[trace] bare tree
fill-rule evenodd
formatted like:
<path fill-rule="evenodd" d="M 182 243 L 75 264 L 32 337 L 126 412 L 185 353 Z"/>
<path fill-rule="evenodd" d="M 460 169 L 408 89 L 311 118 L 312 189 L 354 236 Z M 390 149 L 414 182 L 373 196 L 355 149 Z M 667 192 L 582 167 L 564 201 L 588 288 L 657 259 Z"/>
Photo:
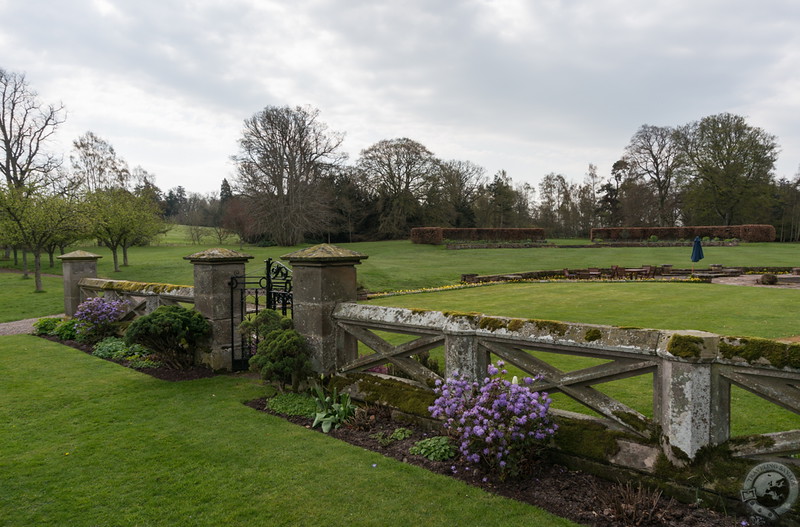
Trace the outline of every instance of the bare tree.
<path fill-rule="evenodd" d="M 23 75 L 0 69 L 0 146 L 2 153 L 0 160 L 0 171 L 3 175 L 8 188 L 19 188 L 32 185 L 36 186 L 46 183 L 55 170 L 62 163 L 60 158 L 46 151 L 46 144 L 58 127 L 66 119 L 63 105 L 44 105 L 39 101 L 37 92 L 31 89 Z"/>
<path fill-rule="evenodd" d="M 635 133 L 626 149 L 625 159 L 629 165 L 630 171 L 633 176 L 644 179 L 653 189 L 657 199 L 658 217 L 658 226 L 673 226 L 677 219 L 677 180 L 682 163 L 675 137 L 675 130 L 670 127 L 662 127 L 647 125 L 642 125 L 639 130 Z"/>
<path fill-rule="evenodd" d="M 90 131 L 87 132 L 73 141 L 73 152 L 70 158 L 74 175 L 79 181 L 82 188 L 88 192 L 112 188 L 119 188 L 128 189 L 132 178 L 132 174 L 127 165 L 126 161 L 118 156 L 113 146 L 108 142 Z M 141 168 L 137 167 L 139 171 L 145 172 Z"/>
<path fill-rule="evenodd" d="M 473 206 L 486 180 L 484 168 L 469 161 L 453 160 L 445 161 L 437 160 L 433 180 L 434 184 L 428 185 L 425 201 L 425 224 L 430 226 L 475 227 L 475 217 Z"/>
<path fill-rule="evenodd" d="M 238 167 L 237 191 L 246 200 L 253 215 L 253 220 L 258 222 L 262 232 L 279 245 L 294 245 L 302 242 L 306 234 L 323 232 L 331 219 L 330 196 L 323 190 L 322 181 L 332 168 L 338 166 L 346 157 L 339 151 L 343 138 L 342 134 L 329 131 L 326 125 L 318 120 L 319 110 L 306 107 L 280 107 L 268 106 L 245 121 L 238 155 L 232 156 Z"/>

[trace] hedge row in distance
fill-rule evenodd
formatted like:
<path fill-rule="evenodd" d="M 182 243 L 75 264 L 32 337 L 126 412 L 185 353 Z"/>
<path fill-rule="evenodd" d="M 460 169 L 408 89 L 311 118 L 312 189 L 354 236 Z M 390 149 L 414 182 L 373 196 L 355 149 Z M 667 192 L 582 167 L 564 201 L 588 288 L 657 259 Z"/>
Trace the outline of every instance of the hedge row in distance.
<path fill-rule="evenodd" d="M 773 225 L 733 225 L 731 226 L 696 226 L 674 227 L 631 227 L 609 228 L 595 228 L 591 229 L 590 237 L 592 240 L 601 239 L 605 241 L 644 241 L 655 235 L 660 240 L 694 239 L 696 236 L 703 237 L 726 239 L 734 238 L 747 242 L 771 242 L 776 240 L 776 232 Z"/>
<path fill-rule="evenodd" d="M 457 228 L 423 227 L 421 228 L 413 228 L 411 232 L 411 242 L 419 244 L 442 244 L 444 240 L 471 241 L 520 241 L 524 240 L 539 241 L 545 241 L 545 229 L 537 228 Z"/>

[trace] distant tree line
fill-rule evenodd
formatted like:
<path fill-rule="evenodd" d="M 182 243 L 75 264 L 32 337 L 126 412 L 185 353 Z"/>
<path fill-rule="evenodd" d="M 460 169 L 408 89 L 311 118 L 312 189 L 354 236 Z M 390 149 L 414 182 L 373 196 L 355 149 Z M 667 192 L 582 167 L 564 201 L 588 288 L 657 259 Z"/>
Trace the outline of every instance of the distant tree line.
<path fill-rule="evenodd" d="M 408 138 L 383 139 L 363 150 L 353 162 L 342 152 L 343 133 L 329 130 L 314 107 L 267 106 L 244 121 L 238 151 L 232 155 L 236 174 L 222 180 L 219 192 L 203 195 L 178 186 L 163 193 L 155 184 L 155 177 L 140 166 L 131 169 L 110 143 L 90 131 L 75 139 L 68 163 L 48 150 L 48 142 L 65 118 L 63 105 L 42 103 L 23 75 L 0 69 L 0 245 L 6 258 L 21 256 L 27 271 L 27 254 L 33 254 L 38 290 L 42 255 L 49 255 L 52 266 L 54 253 L 81 239 L 93 239 L 111 249 L 115 268 L 128 263 L 127 248 L 148 243 L 171 222 L 189 225 L 189 237 L 197 244 L 210 237 L 219 244 L 235 234 L 241 243 L 292 245 L 305 241 L 341 242 L 407 238 L 414 227 L 499 228 L 539 227 L 550 237 L 587 237 L 593 227 L 772 224 L 780 241 L 800 241 L 800 173 L 790 180 L 773 174 L 778 154 L 777 138 L 736 115 L 723 113 L 678 127 L 640 126 L 606 177 L 590 163 L 581 183 L 556 173 L 546 174 L 536 188 L 527 183 L 515 183 L 503 169 L 488 177 L 484 168 L 468 160 L 440 160 L 423 144 Z"/>
<path fill-rule="evenodd" d="M 457 227 L 542 227 L 550 237 L 587 237 L 592 227 L 643 226 L 722 225 L 759 223 L 775 225 L 780 241 L 800 241 L 800 173 L 791 180 L 775 178 L 774 168 L 778 153 L 777 139 L 734 114 L 717 114 L 677 128 L 644 125 L 637 130 L 606 178 L 590 163 L 582 182 L 576 183 L 557 173 L 545 174 L 537 189 L 526 183 L 517 185 L 503 169 L 488 178 L 485 169 L 467 160 L 442 160 L 420 143 L 408 138 L 384 139 L 363 150 L 351 164 L 341 152 L 343 134 L 329 130 L 319 119 L 319 110 L 306 107 L 268 106 L 245 121 L 238 153 L 232 156 L 238 170 L 231 182 L 224 179 L 219 198 L 207 199 L 206 224 L 220 219 L 222 226 L 247 241 L 291 245 L 308 239 L 344 241 L 408 238 L 411 228 L 422 226 Z"/>

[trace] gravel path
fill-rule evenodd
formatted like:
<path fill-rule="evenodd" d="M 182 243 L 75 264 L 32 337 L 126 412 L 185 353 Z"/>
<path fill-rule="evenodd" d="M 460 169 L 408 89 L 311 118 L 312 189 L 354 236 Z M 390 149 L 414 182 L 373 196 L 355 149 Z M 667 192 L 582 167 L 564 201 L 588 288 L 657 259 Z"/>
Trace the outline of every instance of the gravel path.
<path fill-rule="evenodd" d="M 712 279 L 712 283 L 716 284 L 733 285 L 776 288 L 800 289 L 800 283 L 780 283 L 776 285 L 764 285 L 760 283 L 762 275 L 758 274 L 752 274 L 750 275 L 743 275 L 732 277 L 716 278 Z"/>
<path fill-rule="evenodd" d="M 39 318 L 28 319 L 4 323 L 0 323 L 0 336 L 8 335 L 27 334 L 31 334 L 33 331 L 33 323 Z M 62 317 L 65 315 L 55 315 L 52 317 Z"/>

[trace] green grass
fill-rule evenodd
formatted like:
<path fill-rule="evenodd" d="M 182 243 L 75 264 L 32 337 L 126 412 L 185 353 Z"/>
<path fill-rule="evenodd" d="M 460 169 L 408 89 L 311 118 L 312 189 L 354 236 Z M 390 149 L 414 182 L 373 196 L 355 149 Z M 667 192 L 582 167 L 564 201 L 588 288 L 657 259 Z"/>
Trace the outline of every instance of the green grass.
<path fill-rule="evenodd" d="M 0 323 L 31 318 L 35 318 L 64 313 L 63 283 L 61 277 L 43 277 L 43 286 L 45 291 L 41 293 L 36 293 L 33 278 L 24 279 L 21 274 L 11 273 L 0 273 L 0 291 L 2 291 L 2 302 L 0 302 Z"/>
<path fill-rule="evenodd" d="M 369 256 L 358 268 L 359 282 L 372 291 L 417 289 L 458 283 L 462 273 L 493 274 L 569 268 L 653 265 L 671 264 L 680 268 L 690 268 L 691 247 L 644 247 L 571 249 L 565 248 L 447 250 L 442 246 L 420 245 L 402 240 L 341 244 L 342 247 L 364 253 Z M 69 249 L 82 249 L 101 255 L 97 271 L 100 277 L 179 284 L 192 284 L 192 264 L 182 258 L 188 255 L 218 245 L 209 238 L 201 245 L 190 245 L 181 233 L 186 227 L 178 226 L 151 246 L 131 248 L 130 253 L 130 267 L 121 267 L 121 272 L 114 273 L 111 254 L 108 249 L 91 245 L 76 246 Z M 705 259 L 697 265 L 703 267 L 716 263 L 728 266 L 798 266 L 800 244 L 751 243 L 733 247 L 705 247 Z M 266 258 L 276 258 L 309 245 L 291 247 L 261 247 L 245 246 L 242 250 L 254 257 L 247 266 L 248 274 L 262 273 Z M 45 264 L 44 272 L 60 273 L 60 264 L 51 269 Z M 229 244 L 222 247 L 239 250 L 237 244 Z M 11 267 L 11 262 L 0 262 L 0 266 Z"/>
<path fill-rule="evenodd" d="M 507 525 L 512 523 L 554 526 L 573 524 L 521 503 L 493 496 L 446 477 L 389 459 L 248 408 L 240 403 L 263 393 L 263 387 L 247 376 L 225 376 L 180 383 L 163 382 L 69 348 L 29 336 L 0 337 L 0 453 L 0 525 L 74 526 L 167 525 L 271 525 Z"/>
<path fill-rule="evenodd" d="M 432 293 L 392 296 L 370 300 L 369 304 L 444 311 L 476 311 L 491 315 L 661 329 L 696 329 L 731 336 L 778 338 L 800 335 L 800 319 L 795 315 L 800 300 L 800 290 L 763 288 L 697 283 L 632 282 L 616 283 L 535 282 L 502 284 Z"/>

